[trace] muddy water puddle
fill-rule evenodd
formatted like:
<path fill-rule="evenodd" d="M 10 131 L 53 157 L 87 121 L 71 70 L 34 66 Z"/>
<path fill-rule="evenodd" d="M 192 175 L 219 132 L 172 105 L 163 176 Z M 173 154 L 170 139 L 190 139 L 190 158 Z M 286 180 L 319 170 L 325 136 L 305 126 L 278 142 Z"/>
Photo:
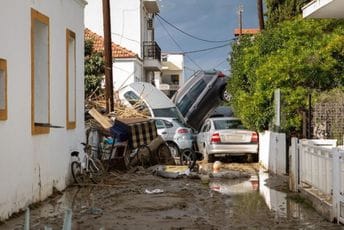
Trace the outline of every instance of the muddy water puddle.
<path fill-rule="evenodd" d="M 268 229 L 273 229 L 277 228 L 288 229 L 344 229 L 344 226 L 331 223 L 327 221 L 322 217 L 312 208 L 308 202 L 296 194 L 290 194 L 287 190 L 287 183 L 286 179 L 278 176 L 271 176 L 267 173 L 261 171 L 249 178 L 229 180 L 227 179 L 219 179 L 211 180 L 209 184 L 210 190 L 223 195 L 224 199 L 225 212 L 228 214 L 228 219 L 235 219 L 241 223 L 235 226 L 239 228 Z"/>
<path fill-rule="evenodd" d="M 342 229 L 344 226 L 329 223 L 320 216 L 303 200 L 293 198 L 287 191 L 286 177 L 269 176 L 267 173 L 255 171 L 244 174 L 233 173 L 233 164 L 229 168 L 223 167 L 225 178 L 211 176 L 206 180 L 201 180 L 184 178 L 180 179 L 168 179 L 154 176 L 149 173 L 135 174 L 124 174 L 109 178 L 103 185 L 82 187 L 69 187 L 65 191 L 50 198 L 33 208 L 30 213 L 30 223 L 31 229 L 44 229 L 44 225 L 56 229 L 62 229 L 64 214 L 67 209 L 72 210 L 72 229 L 189 229 L 336 229 Z M 0 225 L 0 229 L 23 229 L 24 213 Z M 160 191 L 157 193 L 147 193 L 146 190 L 151 191 Z M 240 165 L 234 165 L 235 170 L 239 170 Z M 234 175 L 237 179 L 228 179 Z"/>

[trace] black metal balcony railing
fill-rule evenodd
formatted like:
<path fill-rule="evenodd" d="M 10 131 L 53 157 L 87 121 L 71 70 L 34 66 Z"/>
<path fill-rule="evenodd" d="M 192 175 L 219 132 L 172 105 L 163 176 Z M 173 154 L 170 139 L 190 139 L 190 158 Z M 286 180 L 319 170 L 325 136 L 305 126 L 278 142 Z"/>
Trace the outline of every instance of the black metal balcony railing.
<path fill-rule="evenodd" d="M 161 61 L 161 50 L 158 44 L 154 41 L 144 41 L 143 44 L 143 58 L 145 59 L 150 58 L 158 60 L 160 63 Z"/>

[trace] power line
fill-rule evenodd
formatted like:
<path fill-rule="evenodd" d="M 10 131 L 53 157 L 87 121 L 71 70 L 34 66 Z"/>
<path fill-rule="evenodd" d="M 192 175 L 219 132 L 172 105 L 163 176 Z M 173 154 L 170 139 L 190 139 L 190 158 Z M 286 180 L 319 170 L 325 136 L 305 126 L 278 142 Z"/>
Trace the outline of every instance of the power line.
<path fill-rule="evenodd" d="M 162 23 L 158 17 L 158 20 L 161 25 L 171 39 L 183 53 L 185 53 L 181 47 L 173 37 Z M 202 67 L 199 66 L 192 58 L 187 55 L 184 56 L 189 59 L 192 63 L 200 69 L 203 70 Z"/>
<path fill-rule="evenodd" d="M 214 69 L 215 69 L 220 66 L 228 60 L 226 59 L 222 61 L 216 65 L 215 65 Z"/>
<path fill-rule="evenodd" d="M 207 48 L 198 50 L 188 51 L 184 52 L 184 54 L 188 54 L 193 53 L 202 52 L 206 51 L 220 48 L 225 47 L 230 45 L 231 44 L 226 44 L 224 45 L 212 47 Z"/>
<path fill-rule="evenodd" d="M 120 37 L 121 39 L 124 38 L 127 40 L 140 44 L 141 43 L 137 40 L 129 38 L 117 33 L 113 32 L 112 31 L 112 35 L 115 35 Z"/>
<path fill-rule="evenodd" d="M 166 23 L 177 30 L 186 35 L 197 40 L 198 40 L 211 43 L 220 43 L 229 42 L 234 39 L 224 40 L 210 40 L 197 37 L 189 33 L 184 31 L 176 26 L 169 22 L 158 14 L 157 15 L 158 17 Z"/>

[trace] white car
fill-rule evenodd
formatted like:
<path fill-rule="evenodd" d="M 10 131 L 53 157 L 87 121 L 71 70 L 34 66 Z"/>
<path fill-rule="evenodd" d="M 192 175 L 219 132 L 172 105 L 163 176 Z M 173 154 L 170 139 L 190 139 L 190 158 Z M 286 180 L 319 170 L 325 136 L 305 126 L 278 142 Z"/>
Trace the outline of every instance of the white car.
<path fill-rule="evenodd" d="M 243 125 L 240 119 L 232 117 L 220 117 L 216 118 L 208 118 L 203 124 L 197 137 L 197 144 L 199 151 L 203 153 L 203 157 L 209 162 L 213 162 L 215 157 L 220 156 L 246 156 L 248 161 L 254 160 L 258 160 L 258 136 L 257 132 L 246 129 Z"/>
<path fill-rule="evenodd" d="M 135 82 L 130 84 L 119 90 L 119 97 L 123 103 L 129 106 L 135 105 L 139 102 L 140 109 L 148 111 L 148 115 L 153 118 L 158 117 L 162 117 L 173 118 L 177 119 L 180 123 L 185 124 L 184 118 L 174 103 L 162 92 L 151 84 L 146 82 Z"/>
<path fill-rule="evenodd" d="M 158 117 L 154 118 L 157 129 L 158 134 L 162 136 L 162 137 L 166 142 L 170 148 L 171 152 L 174 157 L 180 156 L 180 154 L 183 150 L 187 149 L 191 149 L 193 144 L 193 136 L 192 131 L 191 129 L 186 127 L 177 120 L 178 119 L 172 118 L 161 117 Z"/>

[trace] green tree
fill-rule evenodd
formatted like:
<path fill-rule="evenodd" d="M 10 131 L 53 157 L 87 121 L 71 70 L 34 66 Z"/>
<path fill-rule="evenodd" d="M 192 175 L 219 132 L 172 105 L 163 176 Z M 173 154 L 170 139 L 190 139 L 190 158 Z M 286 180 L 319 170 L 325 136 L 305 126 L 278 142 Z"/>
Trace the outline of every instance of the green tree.
<path fill-rule="evenodd" d="M 255 37 L 241 37 L 238 42 L 233 43 L 231 57 L 232 77 L 228 83 L 229 90 L 233 96 L 232 105 L 236 113 L 248 127 L 258 130 L 263 130 L 268 128 L 274 116 L 273 103 L 273 94 L 275 89 L 280 88 L 284 99 L 282 110 L 286 120 L 282 125 L 282 130 L 289 132 L 300 132 L 301 120 L 301 113 L 306 107 L 308 93 L 319 92 L 344 85 L 344 20 L 305 20 L 299 17 L 292 20 L 282 22 L 273 28 L 268 29 Z"/>
<path fill-rule="evenodd" d="M 85 58 L 84 60 L 85 70 L 85 97 L 88 98 L 91 94 L 95 94 L 97 95 L 101 93 L 101 82 L 103 78 L 104 72 L 104 62 L 102 53 L 94 51 L 93 46 L 93 41 L 91 40 L 85 40 L 85 45 L 84 43 L 85 50 L 84 54 Z"/>
<path fill-rule="evenodd" d="M 312 0 L 265 0 L 265 1 L 267 12 L 266 14 L 268 18 L 267 23 L 267 28 L 271 28 L 275 26 L 279 23 L 284 21 L 287 20 L 293 19 L 294 17 L 298 15 L 302 12 L 301 8 L 307 3 L 311 1 Z"/>

